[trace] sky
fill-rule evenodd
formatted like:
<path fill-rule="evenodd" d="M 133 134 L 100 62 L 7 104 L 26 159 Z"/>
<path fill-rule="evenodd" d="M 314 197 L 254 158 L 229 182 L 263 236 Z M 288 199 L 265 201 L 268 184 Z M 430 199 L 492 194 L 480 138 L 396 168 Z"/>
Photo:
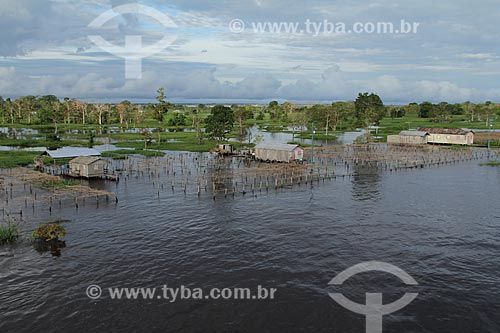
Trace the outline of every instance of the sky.
<path fill-rule="evenodd" d="M 297 103 L 328 103 L 341 100 L 354 100 L 359 92 L 375 92 L 388 104 L 430 101 L 465 102 L 500 101 L 500 87 L 498 78 L 500 73 L 500 13 L 497 0 L 440 0 L 400 1 L 396 0 L 358 1 L 311 0 L 224 0 L 214 1 L 192 0 L 155 1 L 107 0 L 0 0 L 0 96 L 15 97 L 26 95 L 52 95 L 96 101 L 117 101 L 125 99 L 137 102 L 155 99 L 157 88 L 164 87 L 169 101 L 179 103 L 265 103 L 271 100 L 290 101 Z M 140 52 L 142 66 L 140 79 L 126 77 L 125 58 L 95 44 L 88 36 L 98 36 L 118 47 L 125 47 L 125 36 L 141 36 L 143 47 L 156 45 L 164 38 L 169 39 L 169 45 L 148 56 Z M 347 33 L 355 23 L 370 23 L 389 22 L 399 29 L 401 21 L 418 23 L 418 29 L 409 33 Z M 256 31 L 254 26 L 267 23 L 298 24 L 299 30 L 276 33 Z M 162 22 L 143 13 L 117 13 L 122 6 L 133 3 L 140 4 L 164 16 Z M 327 22 L 339 27 L 337 31 L 313 30 L 304 32 L 308 21 L 316 27 Z M 105 13 L 115 13 L 114 17 L 96 27 L 91 22 Z M 169 27 L 164 20 L 172 20 Z"/>

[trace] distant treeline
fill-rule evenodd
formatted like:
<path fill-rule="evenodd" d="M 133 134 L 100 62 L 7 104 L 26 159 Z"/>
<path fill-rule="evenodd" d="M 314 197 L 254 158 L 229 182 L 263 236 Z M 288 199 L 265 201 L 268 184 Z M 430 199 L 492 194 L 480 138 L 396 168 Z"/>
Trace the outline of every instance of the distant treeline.
<path fill-rule="evenodd" d="M 365 127 L 377 124 L 383 117 L 401 118 L 408 114 L 439 122 L 447 122 L 452 116 L 461 115 L 470 122 L 483 121 L 493 115 L 500 115 L 500 104 L 489 102 L 478 104 L 468 102 L 453 104 L 443 102 L 435 104 L 429 102 L 413 103 L 402 106 L 385 106 L 378 95 L 365 93 L 360 94 L 354 102 L 335 102 L 328 105 L 322 104 L 306 106 L 299 106 L 289 102 L 281 104 L 274 100 L 265 106 L 232 105 L 233 121 L 241 128 L 246 121 L 253 119 L 262 121 L 267 120 L 295 126 L 299 126 L 314 122 L 319 127 L 335 131 L 340 122 L 349 122 L 358 127 Z M 61 100 L 54 95 L 40 96 L 25 96 L 13 100 L 0 97 L 0 121 L 4 124 L 37 124 L 41 125 L 58 124 L 94 124 L 98 125 L 117 124 L 123 125 L 140 124 L 146 121 L 154 121 L 170 126 L 200 126 L 200 115 L 203 114 L 201 123 L 213 109 L 201 104 L 196 107 L 189 107 L 182 105 L 175 105 L 167 102 L 163 89 L 159 89 L 156 103 L 144 105 L 132 103 L 126 100 L 116 104 L 100 103 L 91 103 L 75 99 L 65 98 Z M 170 110 L 171 116 L 165 117 Z"/>

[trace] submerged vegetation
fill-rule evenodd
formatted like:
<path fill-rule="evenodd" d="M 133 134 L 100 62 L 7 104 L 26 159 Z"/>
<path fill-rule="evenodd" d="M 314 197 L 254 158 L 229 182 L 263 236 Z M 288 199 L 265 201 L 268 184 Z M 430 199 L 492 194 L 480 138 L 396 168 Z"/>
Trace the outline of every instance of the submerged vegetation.
<path fill-rule="evenodd" d="M 493 161 L 484 162 L 486 163 L 481 163 L 482 166 L 500 166 L 500 160 L 491 160 Z"/>
<path fill-rule="evenodd" d="M 33 244 L 36 250 L 41 253 L 47 252 L 51 252 L 52 256 L 60 256 L 62 248 L 66 247 L 65 241 L 61 240 L 66 234 L 66 230 L 64 226 L 59 223 L 66 221 L 64 220 L 56 220 L 54 221 L 45 223 L 39 226 L 33 233 Z"/>
<path fill-rule="evenodd" d="M 149 157 L 153 157 L 158 156 L 160 157 L 165 155 L 165 153 L 158 151 L 151 150 L 135 149 L 119 149 L 121 150 L 117 150 L 104 152 L 102 154 L 103 157 L 109 157 L 116 160 L 125 159 L 129 156 L 134 155 L 140 155 Z"/>
<path fill-rule="evenodd" d="M 7 217 L 7 219 L 2 223 L 0 223 L 0 245 L 3 244 L 7 244 L 14 243 L 19 238 L 20 234 L 20 232 L 18 224 L 9 217 Z"/>
<path fill-rule="evenodd" d="M 37 229 L 33 232 L 33 236 L 35 239 L 39 239 L 44 241 L 47 242 L 51 241 L 58 240 L 66 235 L 66 232 L 65 227 L 58 223 L 45 223 L 47 224 L 43 224 Z"/>

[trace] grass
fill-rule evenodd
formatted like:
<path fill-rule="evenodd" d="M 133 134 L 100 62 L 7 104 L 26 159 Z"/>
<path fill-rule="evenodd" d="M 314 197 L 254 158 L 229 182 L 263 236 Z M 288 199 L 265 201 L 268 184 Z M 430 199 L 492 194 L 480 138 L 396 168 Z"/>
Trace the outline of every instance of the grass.
<path fill-rule="evenodd" d="M 108 157 L 112 158 L 116 160 L 125 159 L 129 156 L 132 155 L 140 155 L 150 157 L 159 156 L 163 156 L 166 154 L 165 153 L 157 151 L 138 149 L 133 150 L 125 149 L 121 149 L 123 150 L 119 150 L 103 152 L 101 156 L 104 157 Z"/>
<path fill-rule="evenodd" d="M 35 157 L 39 156 L 41 152 L 21 151 L 0 151 L 0 169 L 7 169 L 11 168 L 27 166 L 33 164 Z M 44 160 L 44 165 L 53 165 L 54 161 L 51 157 L 45 155 Z M 55 160 L 55 162 L 58 165 L 67 164 L 71 158 L 66 159 L 59 159 Z"/>
<path fill-rule="evenodd" d="M 297 145 L 303 148 L 308 148 L 313 147 L 313 145 L 311 144 L 306 144 L 298 142 L 293 141 L 290 141 L 286 143 L 288 144 Z M 314 148 L 315 147 L 320 147 L 322 146 L 318 144 L 314 144 Z"/>
<path fill-rule="evenodd" d="M 17 225 L 9 220 L 6 221 L 8 222 L 4 225 L 0 225 L 0 244 L 7 244 L 14 243 L 19 237 L 20 232 Z"/>
<path fill-rule="evenodd" d="M 42 179 L 38 181 L 34 182 L 43 188 L 48 189 L 60 189 L 69 187 L 79 185 L 79 183 L 73 180 L 61 179 L 60 180 L 56 180 Z"/>
<path fill-rule="evenodd" d="M 17 167 L 20 166 L 27 166 L 34 163 L 34 158 L 41 153 L 36 152 L 20 151 L 0 151 L 0 168 L 4 169 Z"/>
<path fill-rule="evenodd" d="M 32 139 L 28 140 L 10 139 L 4 138 L 0 140 L 0 146 L 4 146 L 25 148 L 42 147 L 46 147 L 55 149 L 60 148 L 64 146 L 69 146 L 88 147 L 88 140 L 77 141 L 75 140 L 68 140 L 54 141 L 42 139 L 38 140 Z M 96 146 L 100 143 L 95 143 Z"/>
<path fill-rule="evenodd" d="M 500 161 L 496 160 L 491 161 L 486 162 L 479 164 L 482 166 L 500 166 Z"/>
<path fill-rule="evenodd" d="M 319 133 L 315 133 L 317 134 L 314 134 L 314 140 L 335 140 L 338 138 L 334 135 L 328 134 L 329 135 Z M 312 133 L 303 133 L 301 134 L 295 135 L 296 138 L 303 139 L 311 139 L 312 137 Z"/>

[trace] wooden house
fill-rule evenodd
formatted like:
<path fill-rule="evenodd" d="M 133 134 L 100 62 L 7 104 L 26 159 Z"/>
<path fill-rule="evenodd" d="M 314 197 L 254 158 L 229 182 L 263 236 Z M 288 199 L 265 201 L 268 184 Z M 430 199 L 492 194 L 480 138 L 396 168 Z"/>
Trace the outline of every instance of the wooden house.
<path fill-rule="evenodd" d="M 391 144 L 415 145 L 427 144 L 430 134 L 424 131 L 402 131 L 397 135 L 391 135 L 387 136 L 387 142 Z"/>
<path fill-rule="evenodd" d="M 270 162 L 282 162 L 289 163 L 295 161 L 302 161 L 304 157 L 304 152 L 303 148 L 297 145 L 291 144 L 266 144 L 262 143 L 257 145 L 254 150 L 254 155 L 257 160 L 265 161 Z"/>
<path fill-rule="evenodd" d="M 234 152 L 234 146 L 230 144 L 219 144 L 218 147 L 217 152 L 222 155 L 232 155 Z"/>
<path fill-rule="evenodd" d="M 92 178 L 105 176 L 105 168 L 106 162 L 99 157 L 91 156 L 81 156 L 71 160 L 69 163 L 69 167 L 71 171 L 70 175 L 74 177 Z"/>
<path fill-rule="evenodd" d="M 474 141 L 474 132 L 469 130 L 457 129 L 430 128 L 429 128 L 419 128 L 418 131 L 423 131 L 429 133 L 428 143 L 437 144 L 465 145 L 472 145 Z"/>

